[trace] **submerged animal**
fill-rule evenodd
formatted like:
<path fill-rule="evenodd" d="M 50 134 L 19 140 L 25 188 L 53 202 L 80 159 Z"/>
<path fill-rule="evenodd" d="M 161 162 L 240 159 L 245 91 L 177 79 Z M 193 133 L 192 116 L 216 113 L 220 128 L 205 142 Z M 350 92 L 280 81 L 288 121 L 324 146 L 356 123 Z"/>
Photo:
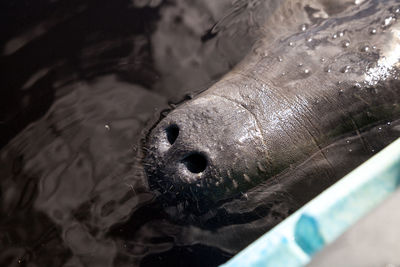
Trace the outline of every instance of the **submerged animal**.
<path fill-rule="evenodd" d="M 400 4 L 394 0 L 338 1 L 319 0 L 302 3 L 295 1 L 266 1 L 276 13 L 266 19 L 260 32 L 262 36 L 250 54 L 229 73 L 207 90 L 173 110 L 152 129 L 147 138 L 145 164 L 151 188 L 159 190 L 167 201 L 214 204 L 241 194 L 275 177 L 317 155 L 331 169 L 339 168 L 339 163 L 324 148 L 344 136 L 359 136 L 364 150 L 375 152 L 361 134 L 364 130 L 383 123 L 389 123 L 400 118 Z M 309 188 L 319 181 L 303 181 Z M 385 145 L 392 140 L 385 139 Z M 303 192 L 309 189 L 302 187 Z"/>

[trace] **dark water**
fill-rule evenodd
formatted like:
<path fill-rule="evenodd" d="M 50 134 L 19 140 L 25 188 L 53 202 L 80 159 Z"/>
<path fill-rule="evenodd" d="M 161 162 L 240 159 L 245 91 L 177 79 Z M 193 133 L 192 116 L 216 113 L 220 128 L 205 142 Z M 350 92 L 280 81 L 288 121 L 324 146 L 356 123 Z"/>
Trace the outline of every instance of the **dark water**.
<path fill-rule="evenodd" d="M 217 37 L 206 33 L 231 6 L 230 1 L 126 1 L 122 0 L 112 1 L 4 1 L 0 4 L 1 36 L 0 78 L 1 82 L 0 107 L 0 173 L 1 177 L 0 266 L 157 266 L 161 264 L 166 266 L 215 265 L 228 259 L 232 255 L 207 245 L 180 244 L 181 227 L 171 223 L 160 205 L 154 203 L 154 194 L 147 189 L 147 182 L 140 165 L 140 144 L 147 130 L 158 118 L 161 110 L 169 108 L 168 101 L 177 102 L 182 100 L 188 92 L 203 90 L 234 66 L 251 46 L 251 41 L 237 42 L 244 34 L 232 34 L 228 31 Z"/>
<path fill-rule="evenodd" d="M 3 1 L 0 5 L 1 34 L 0 61 L 1 90 L 0 97 L 0 266 L 214 266 L 224 262 L 260 235 L 298 208 L 303 203 L 292 203 L 282 184 L 266 184 L 224 204 L 201 217 L 192 216 L 183 221 L 173 216 L 176 210 L 166 209 L 148 188 L 146 176 L 143 172 L 141 144 L 149 128 L 158 120 L 161 111 L 199 91 L 204 90 L 234 66 L 249 50 L 255 40 L 254 30 L 257 26 L 257 19 L 250 10 L 237 5 L 232 9 L 231 0 L 161 1 L 154 0 L 108 1 L 90 0 L 44 1 Z M 370 129 L 367 136 L 373 150 L 367 153 L 362 152 L 361 133 L 356 137 L 347 136 L 325 149 L 337 154 L 343 164 L 351 160 L 358 164 L 382 148 L 383 144 L 376 140 L 393 140 L 400 132 L 399 122 L 395 121 Z M 306 163 L 282 175 L 288 176 L 298 172 L 308 175 L 313 174 L 314 166 Z M 339 168 L 335 175 L 340 177 L 349 170 Z M 306 195 L 303 202 L 313 196 Z"/>

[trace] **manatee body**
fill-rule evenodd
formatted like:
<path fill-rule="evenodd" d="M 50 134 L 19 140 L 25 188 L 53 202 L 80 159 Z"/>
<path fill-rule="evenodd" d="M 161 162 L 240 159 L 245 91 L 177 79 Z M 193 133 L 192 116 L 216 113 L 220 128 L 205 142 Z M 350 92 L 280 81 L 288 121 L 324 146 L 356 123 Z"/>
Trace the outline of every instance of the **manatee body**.
<path fill-rule="evenodd" d="M 336 167 L 325 154 L 323 148 L 345 135 L 359 135 L 363 129 L 400 118 L 400 63 L 400 4 L 394 0 L 367 0 L 356 5 L 342 0 L 336 9 L 331 7 L 337 2 L 315 1 L 314 6 L 288 1 L 275 9 L 282 9 L 285 16 L 271 16 L 265 23 L 263 36 L 252 51 L 238 66 L 207 90 L 173 110 L 152 129 L 147 139 L 145 165 L 151 187 L 159 190 L 166 199 L 198 203 L 202 202 L 214 203 L 233 197 L 262 183 L 318 154 L 332 168 Z M 267 27 L 274 24 L 272 30 Z"/>

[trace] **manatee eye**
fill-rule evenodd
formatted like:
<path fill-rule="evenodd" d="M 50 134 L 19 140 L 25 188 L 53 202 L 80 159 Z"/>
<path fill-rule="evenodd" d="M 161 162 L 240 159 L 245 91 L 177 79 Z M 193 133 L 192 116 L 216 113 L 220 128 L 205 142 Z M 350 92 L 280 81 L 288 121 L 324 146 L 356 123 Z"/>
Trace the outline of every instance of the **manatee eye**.
<path fill-rule="evenodd" d="M 173 125 L 169 125 L 165 130 L 167 138 L 168 141 L 171 146 L 176 140 L 179 135 L 179 127 L 175 124 L 171 124 Z"/>
<path fill-rule="evenodd" d="M 199 173 L 205 170 L 207 166 L 207 160 L 205 156 L 201 154 L 196 152 L 189 155 L 182 159 L 182 162 L 190 172 L 195 173 Z"/>

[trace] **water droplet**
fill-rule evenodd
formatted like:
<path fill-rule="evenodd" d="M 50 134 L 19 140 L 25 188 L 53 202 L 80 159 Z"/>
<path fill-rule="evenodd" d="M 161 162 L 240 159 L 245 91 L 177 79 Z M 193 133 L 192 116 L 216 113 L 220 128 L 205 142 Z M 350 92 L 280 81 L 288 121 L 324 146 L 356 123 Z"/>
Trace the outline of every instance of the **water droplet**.
<path fill-rule="evenodd" d="M 285 76 L 286 74 L 287 73 L 283 72 L 282 71 L 281 76 Z"/>
<path fill-rule="evenodd" d="M 308 69 L 304 69 L 304 73 L 307 74 L 311 73 L 310 72 L 310 70 Z"/>
<path fill-rule="evenodd" d="M 348 65 L 344 67 L 341 69 L 342 74 L 343 73 L 348 73 L 350 71 L 351 67 Z"/>
<path fill-rule="evenodd" d="M 361 45 L 360 51 L 363 52 L 369 52 L 370 51 L 370 47 L 367 45 L 363 45 L 362 47 Z"/>
<path fill-rule="evenodd" d="M 243 176 L 246 181 L 249 182 L 251 181 L 250 177 L 246 174 L 244 172 Z"/>
<path fill-rule="evenodd" d="M 375 152 L 375 149 L 372 149 L 371 152 Z"/>
<path fill-rule="evenodd" d="M 303 24 L 301 25 L 300 26 L 300 30 L 302 31 L 306 31 L 308 28 L 308 24 Z"/>
<path fill-rule="evenodd" d="M 352 152 L 352 149 L 347 150 L 350 152 Z"/>
<path fill-rule="evenodd" d="M 349 144 L 350 142 L 350 140 L 346 140 L 346 143 Z"/>
<path fill-rule="evenodd" d="M 283 58 L 279 56 L 277 59 L 280 63 L 281 62 L 283 61 Z"/>
<path fill-rule="evenodd" d="M 383 27 L 387 27 L 393 24 L 395 21 L 396 20 L 395 17 L 391 16 L 387 17 L 386 17 L 383 22 L 382 25 Z"/>
<path fill-rule="evenodd" d="M 391 125 L 391 122 L 387 122 L 387 125 Z"/>
<path fill-rule="evenodd" d="M 293 42 L 288 42 L 290 43 L 287 45 L 292 46 L 295 44 Z"/>
<path fill-rule="evenodd" d="M 311 37 L 307 39 L 307 43 L 308 41 L 309 43 L 313 41 L 313 37 L 312 39 Z"/>
<path fill-rule="evenodd" d="M 378 130 L 381 131 L 382 129 L 382 127 L 379 127 Z"/>
<path fill-rule="evenodd" d="M 373 29 L 370 29 L 370 34 L 374 35 L 375 33 L 376 35 L 377 31 L 375 28 L 371 28 Z"/>
<path fill-rule="evenodd" d="M 342 31 L 341 30 L 338 34 L 339 37 L 343 37 L 344 36 L 344 32 Z"/>
<path fill-rule="evenodd" d="M 335 34 L 337 33 L 333 34 L 332 39 L 336 39 L 337 38 L 337 34 Z"/>
<path fill-rule="evenodd" d="M 325 62 L 327 60 L 324 58 L 319 59 L 322 61 L 320 62 Z"/>
<path fill-rule="evenodd" d="M 298 63 L 298 67 L 302 67 L 303 65 L 303 63 Z"/>
<path fill-rule="evenodd" d="M 328 67 L 326 69 L 325 67 L 325 72 L 330 73 L 331 73 L 331 69 L 332 68 Z"/>
<path fill-rule="evenodd" d="M 103 127 L 105 127 L 105 129 L 109 131 L 110 130 L 110 126 L 107 124 Z"/>
<path fill-rule="evenodd" d="M 343 41 L 342 42 L 342 47 L 346 48 L 350 46 L 350 41 L 346 40 L 345 40 Z"/>

